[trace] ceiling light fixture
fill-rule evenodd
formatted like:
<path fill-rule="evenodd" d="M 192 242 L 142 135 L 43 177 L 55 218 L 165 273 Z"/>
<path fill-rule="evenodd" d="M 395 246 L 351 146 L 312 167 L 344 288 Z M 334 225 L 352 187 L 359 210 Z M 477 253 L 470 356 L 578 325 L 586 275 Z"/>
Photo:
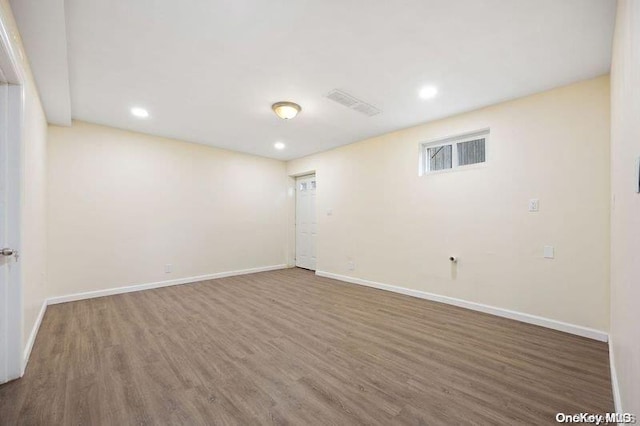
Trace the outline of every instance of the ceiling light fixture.
<path fill-rule="evenodd" d="M 420 98 L 425 99 L 429 99 L 433 98 L 437 95 L 438 91 L 438 89 L 434 86 L 425 86 L 420 90 L 419 94 Z"/>
<path fill-rule="evenodd" d="M 276 142 L 274 145 L 275 149 L 279 150 L 283 150 L 285 148 L 285 144 L 282 142 Z"/>
<path fill-rule="evenodd" d="M 138 107 L 134 107 L 132 108 L 131 109 L 131 114 L 139 118 L 147 118 L 149 117 L 149 113 L 146 109 Z"/>
<path fill-rule="evenodd" d="M 287 120 L 290 119 L 295 118 L 301 110 L 301 108 L 298 104 L 291 102 L 278 102 L 272 105 L 272 109 L 279 118 Z"/>

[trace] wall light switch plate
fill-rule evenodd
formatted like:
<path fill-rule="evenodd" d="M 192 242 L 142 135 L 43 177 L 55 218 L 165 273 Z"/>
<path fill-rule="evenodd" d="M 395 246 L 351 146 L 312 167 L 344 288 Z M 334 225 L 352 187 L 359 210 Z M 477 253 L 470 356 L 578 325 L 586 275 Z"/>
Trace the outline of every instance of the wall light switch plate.
<path fill-rule="evenodd" d="M 529 202 L 529 206 L 528 208 L 529 212 L 538 212 L 539 210 L 539 199 L 530 199 Z"/>
<path fill-rule="evenodd" d="M 544 246 L 543 250 L 543 254 L 544 258 L 552 259 L 555 257 L 554 248 L 553 246 Z"/>

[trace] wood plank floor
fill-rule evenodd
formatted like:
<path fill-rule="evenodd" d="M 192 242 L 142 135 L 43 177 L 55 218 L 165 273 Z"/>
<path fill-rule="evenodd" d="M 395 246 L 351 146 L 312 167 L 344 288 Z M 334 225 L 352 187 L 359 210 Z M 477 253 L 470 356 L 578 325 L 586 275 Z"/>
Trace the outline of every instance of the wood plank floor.
<path fill-rule="evenodd" d="M 487 424 L 553 424 L 556 412 L 613 412 L 607 344 L 455 307 L 321 278 L 306 270 L 292 269 L 234 277 L 50 306 L 45 316 L 24 378 L 0 386 L 0 423 L 4 425 L 263 424 L 327 425 L 374 424 L 386 425 Z"/>

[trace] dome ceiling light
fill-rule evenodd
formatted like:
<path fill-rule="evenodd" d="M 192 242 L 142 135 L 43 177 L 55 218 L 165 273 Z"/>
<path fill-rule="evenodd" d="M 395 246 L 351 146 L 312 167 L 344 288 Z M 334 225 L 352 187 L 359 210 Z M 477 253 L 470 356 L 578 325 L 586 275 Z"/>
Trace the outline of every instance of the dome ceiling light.
<path fill-rule="evenodd" d="M 301 108 L 298 104 L 291 102 L 278 102 L 272 105 L 272 109 L 279 118 L 286 120 L 291 119 L 296 117 L 301 110 Z"/>

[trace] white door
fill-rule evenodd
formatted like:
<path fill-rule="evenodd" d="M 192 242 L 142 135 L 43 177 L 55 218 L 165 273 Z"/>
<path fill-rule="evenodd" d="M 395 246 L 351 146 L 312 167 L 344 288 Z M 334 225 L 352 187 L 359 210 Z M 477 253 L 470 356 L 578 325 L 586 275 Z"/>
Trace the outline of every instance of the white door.
<path fill-rule="evenodd" d="M 18 129 L 15 112 L 20 103 L 21 87 L 0 82 L 0 384 L 20 377 L 22 368 L 21 349 L 21 336 L 22 332 L 21 315 L 19 270 L 17 247 L 18 249 L 20 233 L 19 228 L 19 175 L 20 156 Z M 0 79 L 4 75 L 0 68 Z"/>
<path fill-rule="evenodd" d="M 312 270 L 316 270 L 316 247 L 317 225 L 316 198 L 316 189 L 317 185 L 315 175 L 310 175 L 297 178 L 296 181 L 296 266 Z"/>

